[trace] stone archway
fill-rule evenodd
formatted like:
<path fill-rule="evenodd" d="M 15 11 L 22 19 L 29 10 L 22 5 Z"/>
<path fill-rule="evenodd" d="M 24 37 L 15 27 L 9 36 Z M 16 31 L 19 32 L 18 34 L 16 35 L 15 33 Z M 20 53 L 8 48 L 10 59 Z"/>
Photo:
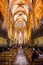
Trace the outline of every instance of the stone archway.
<path fill-rule="evenodd" d="M 21 43 L 26 43 L 27 37 L 27 30 L 26 32 L 27 28 L 26 23 L 23 21 L 19 22 L 19 21 L 15 23 L 15 27 L 14 34 L 14 41 L 16 38 L 16 43 L 23 44 Z"/>

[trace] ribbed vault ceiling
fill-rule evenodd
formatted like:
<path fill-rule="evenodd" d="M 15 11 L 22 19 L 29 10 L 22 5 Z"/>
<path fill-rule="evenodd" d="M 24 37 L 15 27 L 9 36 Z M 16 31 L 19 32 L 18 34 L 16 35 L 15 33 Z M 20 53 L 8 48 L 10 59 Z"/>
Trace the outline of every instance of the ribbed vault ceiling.
<path fill-rule="evenodd" d="M 9 33 L 12 34 L 12 26 L 13 26 L 13 31 L 15 26 L 16 26 L 16 28 L 18 28 L 19 29 L 20 28 L 20 29 L 25 29 L 25 28 L 28 28 L 28 32 L 30 31 L 31 33 L 30 28 L 34 29 L 34 28 L 37 28 L 37 27 L 39 28 L 39 26 L 41 21 L 40 21 L 43 15 L 43 3 L 42 3 L 42 0 L 9 0 L 9 3 L 8 0 L 0 0 L 0 11 L 1 12 L 4 19 L 4 21 L 3 21 L 3 29 L 4 27 L 7 29 L 8 29 L 9 32 L 8 32 L 9 35 Z M 8 27 L 7 26 L 8 26 Z M 26 27 L 27 26 L 27 27 Z M 7 28 L 6 27 L 7 27 Z M 11 36 L 11 35 L 10 36 Z"/>

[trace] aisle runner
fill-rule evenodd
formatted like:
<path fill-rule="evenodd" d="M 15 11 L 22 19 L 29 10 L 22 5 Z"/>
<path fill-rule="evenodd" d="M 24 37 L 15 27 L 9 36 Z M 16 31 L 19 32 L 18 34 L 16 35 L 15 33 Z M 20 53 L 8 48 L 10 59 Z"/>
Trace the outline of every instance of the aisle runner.
<path fill-rule="evenodd" d="M 18 51 L 14 64 L 15 65 L 28 65 L 28 63 L 25 55 L 23 49 L 20 48 Z"/>

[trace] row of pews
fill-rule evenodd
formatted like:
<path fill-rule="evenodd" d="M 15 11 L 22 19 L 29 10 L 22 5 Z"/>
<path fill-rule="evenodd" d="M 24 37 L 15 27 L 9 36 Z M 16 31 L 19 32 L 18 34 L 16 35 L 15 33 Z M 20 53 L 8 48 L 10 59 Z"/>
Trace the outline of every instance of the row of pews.
<path fill-rule="evenodd" d="M 9 48 L 9 47 L 5 48 L 4 47 L 3 51 L 0 52 L 0 65 L 13 65 L 14 60 L 16 56 L 18 49 L 16 47 L 16 49 L 13 47 Z"/>
<path fill-rule="evenodd" d="M 39 57 L 35 59 L 36 60 L 32 62 L 32 57 L 33 51 L 32 53 L 32 48 L 27 48 L 29 49 L 24 49 L 24 51 L 27 57 L 30 62 L 30 65 L 43 65 L 43 59 L 42 55 L 43 57 L 43 52 L 40 52 L 40 53 Z"/>

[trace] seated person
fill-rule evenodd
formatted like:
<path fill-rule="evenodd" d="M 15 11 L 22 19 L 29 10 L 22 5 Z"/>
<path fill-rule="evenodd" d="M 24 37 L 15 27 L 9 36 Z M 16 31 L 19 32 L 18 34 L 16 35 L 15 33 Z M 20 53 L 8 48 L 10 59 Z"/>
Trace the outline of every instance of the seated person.
<path fill-rule="evenodd" d="M 32 54 L 32 61 L 33 61 L 39 57 L 39 55 L 35 50 Z"/>

